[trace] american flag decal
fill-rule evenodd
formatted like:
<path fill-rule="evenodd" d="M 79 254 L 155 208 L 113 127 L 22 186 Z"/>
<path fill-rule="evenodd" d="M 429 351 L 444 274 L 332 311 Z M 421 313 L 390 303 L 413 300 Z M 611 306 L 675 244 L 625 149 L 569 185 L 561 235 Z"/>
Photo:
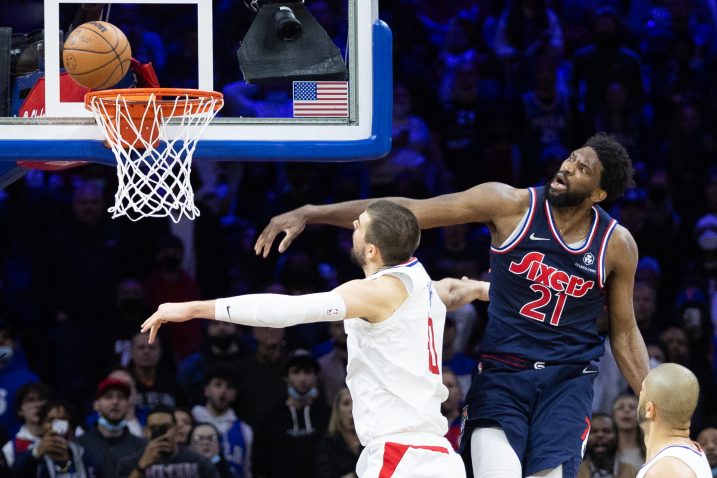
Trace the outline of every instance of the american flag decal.
<path fill-rule="evenodd" d="M 348 117 L 348 82 L 342 81 L 293 81 L 293 113 L 294 117 Z"/>

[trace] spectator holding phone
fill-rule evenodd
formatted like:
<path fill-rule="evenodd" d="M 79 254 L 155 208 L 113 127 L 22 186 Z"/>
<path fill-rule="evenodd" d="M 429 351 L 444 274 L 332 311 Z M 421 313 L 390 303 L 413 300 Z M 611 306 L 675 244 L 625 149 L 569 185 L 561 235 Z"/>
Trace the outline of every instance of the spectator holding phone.
<path fill-rule="evenodd" d="M 211 463 L 203 457 L 185 447 L 178 447 L 176 443 L 176 421 L 173 408 L 165 405 L 157 405 L 149 411 L 145 428 L 145 435 L 148 441 L 144 449 L 140 452 L 120 461 L 118 469 L 118 477 L 143 478 L 177 476 L 185 478 L 219 478 Z"/>
<path fill-rule="evenodd" d="M 65 401 L 47 401 L 40 409 L 39 414 L 40 421 L 43 431 L 42 437 L 38 443 L 29 450 L 18 455 L 12 468 L 13 475 L 23 477 L 52 478 L 59 476 L 70 478 L 101 477 L 100 471 L 93 461 L 87 454 L 82 446 L 75 442 L 74 430 L 77 426 L 77 420 L 72 406 Z"/>

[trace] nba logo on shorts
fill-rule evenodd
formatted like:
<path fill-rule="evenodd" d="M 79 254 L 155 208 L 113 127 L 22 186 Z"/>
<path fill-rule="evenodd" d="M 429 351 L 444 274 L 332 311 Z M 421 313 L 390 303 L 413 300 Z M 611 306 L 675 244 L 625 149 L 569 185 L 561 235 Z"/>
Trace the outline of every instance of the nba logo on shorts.
<path fill-rule="evenodd" d="M 585 265 L 589 265 L 588 266 L 593 264 L 595 259 L 593 254 L 589 252 L 583 256 L 583 261 Z"/>

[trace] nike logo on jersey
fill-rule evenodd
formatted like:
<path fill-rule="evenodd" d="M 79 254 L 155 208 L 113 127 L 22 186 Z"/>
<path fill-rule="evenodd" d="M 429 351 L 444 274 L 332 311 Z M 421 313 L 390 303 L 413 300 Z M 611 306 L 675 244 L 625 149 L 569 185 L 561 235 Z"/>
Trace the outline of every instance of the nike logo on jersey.
<path fill-rule="evenodd" d="M 227 315 L 230 321 L 232 320 L 230 313 L 230 306 L 228 306 L 226 307 L 227 313 Z"/>
<path fill-rule="evenodd" d="M 531 240 L 538 241 L 544 241 L 551 240 L 548 238 L 536 237 L 534 233 L 530 233 L 532 234 L 529 236 Z"/>
<path fill-rule="evenodd" d="M 582 373 L 585 374 L 593 374 L 598 373 L 598 370 L 590 369 L 590 366 L 586 366 L 583 370 Z"/>

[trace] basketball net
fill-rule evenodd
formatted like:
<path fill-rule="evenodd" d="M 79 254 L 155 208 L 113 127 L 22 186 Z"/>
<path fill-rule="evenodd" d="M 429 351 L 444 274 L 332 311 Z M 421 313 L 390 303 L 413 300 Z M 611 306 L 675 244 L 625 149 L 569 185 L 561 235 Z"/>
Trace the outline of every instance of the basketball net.
<path fill-rule="evenodd" d="M 90 92 L 85 97 L 85 107 L 92 111 L 98 124 L 103 130 L 107 141 L 117 160 L 118 189 L 115 195 L 115 205 L 108 210 L 114 218 L 125 216 L 134 221 L 147 217 L 169 217 L 176 223 L 184 216 L 192 220 L 201 214 L 194 202 L 194 195 L 190 181 L 192 156 L 199 138 L 204 130 L 224 104 L 221 93 L 184 89 L 146 88 L 121 89 Z"/>

